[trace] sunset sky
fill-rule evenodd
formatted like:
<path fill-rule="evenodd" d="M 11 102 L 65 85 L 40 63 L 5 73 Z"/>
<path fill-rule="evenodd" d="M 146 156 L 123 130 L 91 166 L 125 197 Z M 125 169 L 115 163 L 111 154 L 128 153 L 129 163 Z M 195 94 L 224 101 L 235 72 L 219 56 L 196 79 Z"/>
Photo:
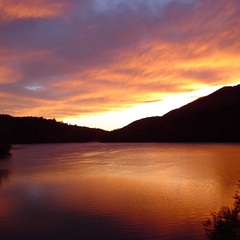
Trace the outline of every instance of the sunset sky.
<path fill-rule="evenodd" d="M 96 127 L 110 130 L 125 126 L 133 121 L 144 117 L 162 115 L 172 109 L 192 101 L 201 96 L 206 95 L 225 85 L 235 85 L 240 83 L 240 0 L 234 0 L 50 0 L 0 0 L 0 113 L 15 116 L 36 116 L 58 120 L 82 126 Z"/>

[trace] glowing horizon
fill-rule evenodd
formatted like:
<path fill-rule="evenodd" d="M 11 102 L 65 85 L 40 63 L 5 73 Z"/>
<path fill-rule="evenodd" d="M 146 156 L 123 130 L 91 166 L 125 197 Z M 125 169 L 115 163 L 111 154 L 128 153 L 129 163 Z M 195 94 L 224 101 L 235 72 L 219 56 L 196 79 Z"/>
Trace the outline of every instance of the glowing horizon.
<path fill-rule="evenodd" d="M 117 111 L 111 111 L 97 115 L 72 118 L 63 118 L 58 120 L 65 122 L 66 123 L 81 126 L 96 128 L 107 130 L 113 130 L 124 127 L 133 122 L 140 119 L 148 117 L 161 116 L 167 113 L 172 110 L 176 109 L 185 105 L 201 97 L 206 96 L 222 87 L 220 86 L 211 87 L 206 89 L 202 89 L 195 91 L 187 93 L 183 93 L 179 95 L 177 94 L 170 95 L 159 101 L 154 102 L 144 103 L 122 110 Z"/>
<path fill-rule="evenodd" d="M 35 0 L 2 0 L 1 4 L 0 25 L 0 113 L 15 116 L 40 116 L 82 126 L 94 127 L 110 130 L 122 127 L 138 119 L 151 116 L 160 116 L 173 109 L 189 103 L 199 97 L 207 95 L 223 86 L 240 84 L 240 15 L 240 2 L 236 0 L 214 2 L 205 0 L 145 0 L 68 0 Z"/>

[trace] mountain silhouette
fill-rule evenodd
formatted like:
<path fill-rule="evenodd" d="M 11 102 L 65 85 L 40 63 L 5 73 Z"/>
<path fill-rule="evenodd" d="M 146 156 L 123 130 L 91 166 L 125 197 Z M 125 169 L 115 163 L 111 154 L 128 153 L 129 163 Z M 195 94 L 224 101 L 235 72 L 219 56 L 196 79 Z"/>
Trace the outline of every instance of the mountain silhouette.
<path fill-rule="evenodd" d="M 54 119 L 45 119 L 41 117 L 13 117 L 9 115 L 0 115 L 0 143 L 49 143 L 72 142 L 84 142 L 99 141 L 106 132 L 105 130 L 70 125 L 60 122 L 58 122 Z"/>
<path fill-rule="evenodd" d="M 178 109 L 173 110 L 161 117 L 151 117 L 138 120 L 120 129 L 112 131 L 105 135 L 103 141 L 106 142 L 240 142 L 240 85 L 238 85 L 233 87 L 227 86 L 205 97 L 200 98 Z"/>
<path fill-rule="evenodd" d="M 108 142 L 240 142 L 240 85 L 232 87 L 224 87 L 217 91 L 205 97 L 200 98 L 180 108 L 171 111 L 161 117 L 150 117 L 138 120 L 120 129 L 109 131 L 98 129 L 70 125 L 60 122 L 58 122 L 54 119 L 45 119 L 41 117 L 13 117 L 9 115 L 0 114 L 0 143 L 47 143 L 70 142 L 89 142 L 93 141 Z"/>

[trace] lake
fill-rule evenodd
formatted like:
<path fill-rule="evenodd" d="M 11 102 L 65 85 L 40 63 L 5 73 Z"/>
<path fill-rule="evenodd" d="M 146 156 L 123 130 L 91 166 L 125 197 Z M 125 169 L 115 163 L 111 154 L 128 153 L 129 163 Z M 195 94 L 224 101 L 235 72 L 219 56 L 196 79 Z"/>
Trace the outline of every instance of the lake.
<path fill-rule="evenodd" d="M 14 145 L 11 154 L 0 159 L 0 240 L 11 239 L 23 240 L 88 239 L 129 239 L 194 240 L 201 240 L 206 239 L 203 227 L 201 222 L 210 216 L 211 211 L 217 211 L 223 205 L 230 205 L 234 202 L 232 197 L 237 189 L 236 185 L 240 177 L 240 144 L 200 144 L 124 143 L 79 143 L 71 144 Z"/>

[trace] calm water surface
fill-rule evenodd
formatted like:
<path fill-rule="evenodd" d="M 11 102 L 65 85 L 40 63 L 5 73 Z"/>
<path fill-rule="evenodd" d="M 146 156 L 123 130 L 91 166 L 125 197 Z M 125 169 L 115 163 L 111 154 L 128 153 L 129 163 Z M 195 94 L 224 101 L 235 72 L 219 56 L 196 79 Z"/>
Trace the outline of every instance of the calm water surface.
<path fill-rule="evenodd" d="M 223 205 L 231 205 L 233 201 L 232 197 L 236 189 L 236 185 L 240 177 L 240 144 L 110 144 L 88 143 L 86 144 L 55 144 L 33 145 L 15 145 L 12 154 L 0 160 L 0 239 L 28 240 L 83 239 L 144 239 L 179 240 L 206 239 L 201 222 L 207 218 L 212 211 L 216 211 Z"/>

